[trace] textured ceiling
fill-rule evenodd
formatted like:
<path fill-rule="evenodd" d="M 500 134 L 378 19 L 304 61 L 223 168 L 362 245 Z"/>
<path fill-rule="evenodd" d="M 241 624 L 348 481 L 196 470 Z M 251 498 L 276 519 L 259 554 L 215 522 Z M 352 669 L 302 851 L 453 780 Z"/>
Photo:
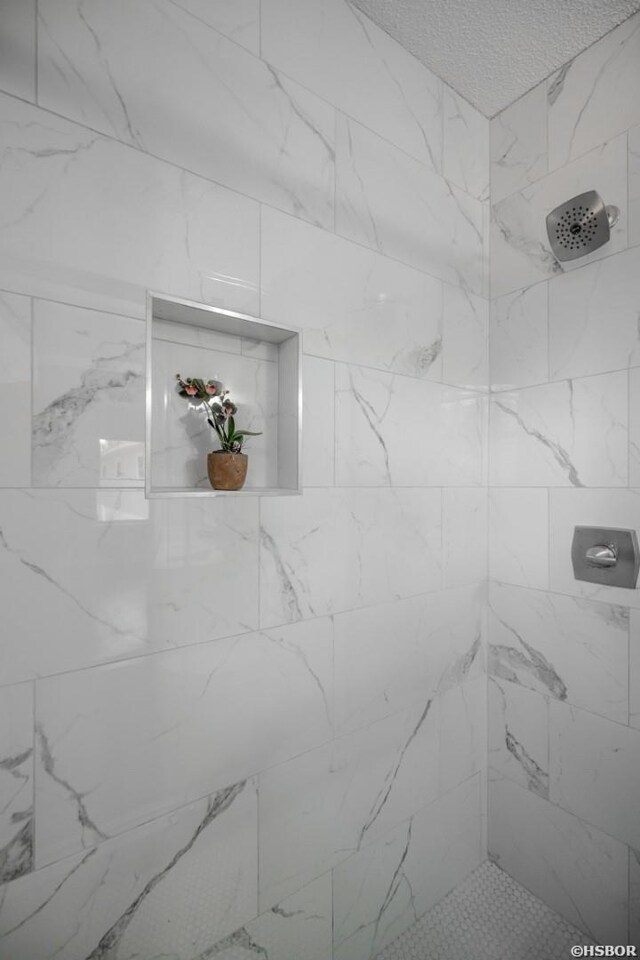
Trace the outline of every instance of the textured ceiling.
<path fill-rule="evenodd" d="M 640 8 L 640 0 L 350 0 L 433 71 L 488 117 L 496 114 Z"/>

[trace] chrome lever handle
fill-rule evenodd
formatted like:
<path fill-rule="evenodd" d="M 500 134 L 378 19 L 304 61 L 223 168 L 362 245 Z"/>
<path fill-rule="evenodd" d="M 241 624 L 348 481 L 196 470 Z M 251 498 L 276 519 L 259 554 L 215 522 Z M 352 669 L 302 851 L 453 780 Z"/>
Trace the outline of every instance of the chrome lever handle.
<path fill-rule="evenodd" d="M 614 567 L 617 562 L 617 554 L 616 547 L 611 544 L 609 545 L 599 544 L 587 549 L 585 556 L 586 561 L 589 565 L 602 568 L 607 568 Z"/>

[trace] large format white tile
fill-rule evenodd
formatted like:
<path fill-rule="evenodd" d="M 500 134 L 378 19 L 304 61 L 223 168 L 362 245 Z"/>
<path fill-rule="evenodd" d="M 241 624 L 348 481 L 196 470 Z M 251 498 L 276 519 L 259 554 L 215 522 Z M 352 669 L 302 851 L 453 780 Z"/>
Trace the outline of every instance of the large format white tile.
<path fill-rule="evenodd" d="M 0 11 L 1 24 L 0 33 L 0 88 L 9 93 L 27 100 L 35 100 L 36 82 L 36 12 L 37 0 L 2 0 Z"/>
<path fill-rule="evenodd" d="M 39 867 L 130 828 L 329 740 L 332 735 L 332 634 L 330 620 L 316 620 L 257 634 L 250 634 L 82 672 L 74 672 L 38 682 L 37 733 L 39 756 L 36 777 L 36 811 L 38 826 L 36 861 Z"/>
<path fill-rule="evenodd" d="M 443 793 L 462 783 L 478 772 L 486 770 L 487 748 L 487 684 L 485 675 L 447 689 L 437 700 L 439 730 L 438 777 L 438 792 Z"/>
<path fill-rule="evenodd" d="M 35 301 L 34 306 L 33 331 L 33 376 L 32 473 L 35 486 L 142 486 L 144 482 L 145 389 L 144 374 L 145 328 L 141 321 L 45 301 Z"/>
<path fill-rule="evenodd" d="M 495 203 L 534 182 L 547 173 L 547 110 L 546 83 L 537 86 L 503 110 L 490 121 L 491 153 L 491 202 Z"/>
<path fill-rule="evenodd" d="M 302 328 L 305 353 L 336 360 L 347 361 L 425 379 L 442 380 L 442 323 L 443 295 L 441 281 L 345 239 L 266 207 L 262 211 L 262 238 L 261 259 L 262 281 L 261 312 L 266 319 Z"/>
<path fill-rule="evenodd" d="M 482 482 L 483 398 L 474 392 L 353 366 L 339 365 L 336 370 L 336 483 L 341 486 L 413 486 L 478 485 Z"/>
<path fill-rule="evenodd" d="M 260 0 L 217 0 L 213 4 L 206 0 L 172 0 L 175 4 L 211 26 L 257 55 L 259 54 L 260 34 L 259 24 L 260 12 Z"/>
<path fill-rule="evenodd" d="M 628 379 L 626 371 L 541 385 L 495 396 L 491 404 L 490 437 L 490 475 L 493 483 L 508 486 L 626 486 L 628 481 Z"/>
<path fill-rule="evenodd" d="M 569 921 L 600 943 L 627 943 L 627 848 L 623 844 L 508 779 L 496 775 L 489 782 L 489 855 L 509 874 Z"/>
<path fill-rule="evenodd" d="M 303 451 L 303 483 L 304 487 L 332 486 L 334 482 L 334 449 L 335 445 L 334 422 L 335 394 L 335 365 L 328 361 L 305 355 L 303 362 Z"/>
<path fill-rule="evenodd" d="M 640 243 L 640 126 L 628 132 L 628 165 L 629 187 L 629 245 L 636 245 Z"/>
<path fill-rule="evenodd" d="M 267 958 L 272 957 L 282 960 L 333 960 L 332 947 L 332 891 L 331 874 L 327 873 L 246 924 L 208 950 L 204 956 L 213 960 L 255 960 L 256 956 Z"/>
<path fill-rule="evenodd" d="M 147 287 L 245 312 L 257 313 L 259 205 L 211 182 L 179 170 L 155 158 L 12 98 L 0 96 L 0 137 L 6 145 L 2 185 L 2 217 L 0 221 L 0 287 L 136 317 L 144 317 Z"/>
<path fill-rule="evenodd" d="M 625 249 L 627 245 L 627 136 L 623 135 L 612 140 L 581 158 L 539 180 L 534 184 L 492 206 L 491 247 L 491 295 L 497 297 L 559 274 L 578 269 L 589 263 Z M 576 260 L 559 263 L 552 254 L 546 230 L 546 215 L 557 206 L 585 191 L 594 189 L 594 183 L 605 204 L 614 204 L 620 208 L 618 224 L 612 230 L 609 242 L 594 252 Z"/>
<path fill-rule="evenodd" d="M 583 376 L 640 365 L 640 342 L 638 336 L 638 302 L 640 298 L 640 248 L 634 248 L 559 278 L 549 285 L 549 337 L 550 375 L 552 379 Z"/>
<path fill-rule="evenodd" d="M 261 505 L 261 627 L 346 610 L 439 589 L 442 581 L 441 552 L 441 490 L 407 488 L 399 489 L 344 488 L 306 490 L 302 497 L 264 499 Z"/>
<path fill-rule="evenodd" d="M 60 0 L 44 0 L 39 7 L 39 104 L 200 175 L 326 227 L 333 227 L 334 153 L 334 109 L 206 25 L 167 0 L 150 5 L 115 2 L 107 8 L 97 0 L 75 4 Z"/>
<path fill-rule="evenodd" d="M 258 586 L 258 503 L 249 500 L 173 501 L 145 501 L 142 491 L 6 492 L 0 493 L 0 566 L 3 585 L 11 599 L 4 612 L 5 635 L 0 654 L 0 676 L 5 684 L 175 646 L 241 633 L 257 628 Z"/>
<path fill-rule="evenodd" d="M 640 592 L 637 587 L 632 589 L 603 585 L 575 579 L 571 561 L 571 546 L 575 526 L 580 525 L 609 528 L 632 528 L 640 531 L 640 490 L 604 489 L 595 490 L 578 489 L 566 490 L 550 490 L 550 587 L 555 592 L 577 596 L 622 606 L 640 608 Z"/>
<path fill-rule="evenodd" d="M 372 960 L 383 947 L 398 936 L 467 876 L 482 860 L 479 824 L 479 779 L 475 777 L 423 809 L 415 817 L 386 834 L 381 840 L 357 853 L 334 870 L 334 960 Z"/>
<path fill-rule="evenodd" d="M 445 86 L 444 104 L 443 176 L 479 199 L 488 199 L 490 174 L 489 167 L 489 120 L 450 88 Z"/>
<path fill-rule="evenodd" d="M 553 700 L 550 704 L 550 799 L 565 809 L 622 841 L 640 848 L 640 810 L 637 800 L 640 790 L 640 731 Z"/>
<path fill-rule="evenodd" d="M 490 382 L 494 391 L 545 383 L 549 375 L 548 352 L 548 283 L 538 283 L 531 287 L 493 300 L 491 304 L 491 312 L 489 342 L 490 356 Z"/>
<path fill-rule="evenodd" d="M 259 779 L 260 807 L 260 909 L 264 910 L 367 845 L 410 816 L 438 795 L 438 759 L 439 737 L 437 705 L 427 699 L 423 704 L 377 722 L 362 730 L 264 772 Z"/>
<path fill-rule="evenodd" d="M 507 777 L 547 800 L 549 796 L 548 723 L 548 706 L 545 698 L 514 684 L 490 678 L 488 686 L 488 764 L 502 776 Z"/>
<path fill-rule="evenodd" d="M 492 579 L 546 590 L 549 584 L 548 511 L 548 495 L 545 489 L 491 489 L 489 493 L 489 574 Z"/>
<path fill-rule="evenodd" d="M 398 43 L 346 0 L 263 0 L 261 8 L 262 56 L 269 62 L 405 151 L 438 171 L 442 168 L 442 82 L 421 64 Z"/>
<path fill-rule="evenodd" d="M 467 289 L 446 284 L 444 288 L 443 333 L 443 365 L 442 380 L 449 384 L 486 389 L 488 378 L 489 301 L 471 293 Z"/>
<path fill-rule="evenodd" d="M 480 674 L 483 669 L 481 649 L 481 599 L 476 587 L 445 591 L 335 615 L 335 722 L 337 736 L 353 731 L 385 716 L 405 709 L 410 703 L 421 702 Z"/>
<path fill-rule="evenodd" d="M 0 937 L 5 956 L 43 960 L 64 956 L 65 960 L 85 960 L 88 956 L 134 957 L 170 956 L 178 960 L 189 960 L 209 953 L 209 948 L 257 914 L 256 889 L 257 812 L 255 782 L 234 785 L 119 838 L 30 874 L 3 888 L 0 910 Z"/>
<path fill-rule="evenodd" d="M 500 584 L 490 586 L 489 605 L 489 672 L 495 676 L 533 690 L 545 696 L 565 701 L 622 723 L 628 720 L 628 689 L 629 610 L 625 607 Z"/>
<path fill-rule="evenodd" d="M 3 414 L 0 424 L 0 486 L 29 486 L 31 482 L 31 336 L 31 301 L 26 297 L 0 292 L 0 337 L 2 344 L 0 359 L 0 398 Z"/>
<path fill-rule="evenodd" d="M 448 588 L 485 580 L 487 576 L 487 527 L 488 505 L 486 488 L 462 488 L 451 487 L 443 489 L 443 551 L 444 585 Z"/>
<path fill-rule="evenodd" d="M 30 871 L 33 867 L 34 819 L 33 739 L 34 723 L 33 684 L 21 684 L 14 686 L 0 688 L 0 884 L 8 882 Z"/>
<path fill-rule="evenodd" d="M 483 203 L 451 185 L 430 169 L 357 123 L 339 114 L 336 141 L 336 232 L 346 237 L 453 284 L 465 284 L 473 293 L 482 294 L 484 284 Z"/>
<path fill-rule="evenodd" d="M 640 16 L 636 15 L 606 35 L 548 79 L 548 93 L 549 164 L 551 169 L 559 167 L 613 136 L 640 122 L 640 106 L 635 93 L 640 85 Z"/>

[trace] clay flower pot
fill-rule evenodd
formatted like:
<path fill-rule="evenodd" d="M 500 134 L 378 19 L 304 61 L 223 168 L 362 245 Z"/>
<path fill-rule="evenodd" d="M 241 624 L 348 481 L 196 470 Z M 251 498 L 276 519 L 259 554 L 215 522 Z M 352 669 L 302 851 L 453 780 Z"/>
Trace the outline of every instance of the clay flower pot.
<path fill-rule="evenodd" d="M 214 489 L 225 490 L 238 490 L 242 488 L 246 479 L 248 463 L 248 458 L 246 454 L 221 451 L 216 451 L 208 454 L 207 460 L 208 474 L 211 485 Z"/>

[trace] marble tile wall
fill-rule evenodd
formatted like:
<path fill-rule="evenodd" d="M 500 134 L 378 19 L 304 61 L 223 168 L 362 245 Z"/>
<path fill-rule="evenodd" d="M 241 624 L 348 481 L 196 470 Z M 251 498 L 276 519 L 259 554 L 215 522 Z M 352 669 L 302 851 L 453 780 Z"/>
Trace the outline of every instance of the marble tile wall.
<path fill-rule="evenodd" d="M 490 439 L 488 669 L 489 852 L 509 873 L 600 942 L 640 944 L 638 920 L 639 769 L 640 639 L 640 592 L 575 581 L 569 553 L 575 524 L 640 529 L 638 287 L 640 260 L 640 109 L 636 95 L 640 65 L 640 17 L 638 13 L 491 121 L 492 279 L 490 329 Z M 622 212 L 609 243 L 588 257 L 561 265 L 551 256 L 545 232 L 545 216 L 557 203 L 592 188 Z"/>
<path fill-rule="evenodd" d="M 147 5 L 71 0 L 6 0 L 0 22 L 0 395 L 0 575 L 4 625 L 0 669 L 0 955 L 37 960 L 167 956 L 180 960 L 261 956 L 276 960 L 369 958 L 473 869 L 486 852 L 485 625 L 487 517 L 489 123 L 345 0 L 164 0 Z M 145 296 L 147 288 L 300 327 L 304 352 L 304 492 L 295 498 L 144 499 Z M 236 345 L 226 355 L 237 376 L 269 383 L 269 360 Z M 199 336 L 180 345 L 181 363 L 220 346 Z M 175 338 L 164 331 L 166 375 L 175 374 Z"/>

